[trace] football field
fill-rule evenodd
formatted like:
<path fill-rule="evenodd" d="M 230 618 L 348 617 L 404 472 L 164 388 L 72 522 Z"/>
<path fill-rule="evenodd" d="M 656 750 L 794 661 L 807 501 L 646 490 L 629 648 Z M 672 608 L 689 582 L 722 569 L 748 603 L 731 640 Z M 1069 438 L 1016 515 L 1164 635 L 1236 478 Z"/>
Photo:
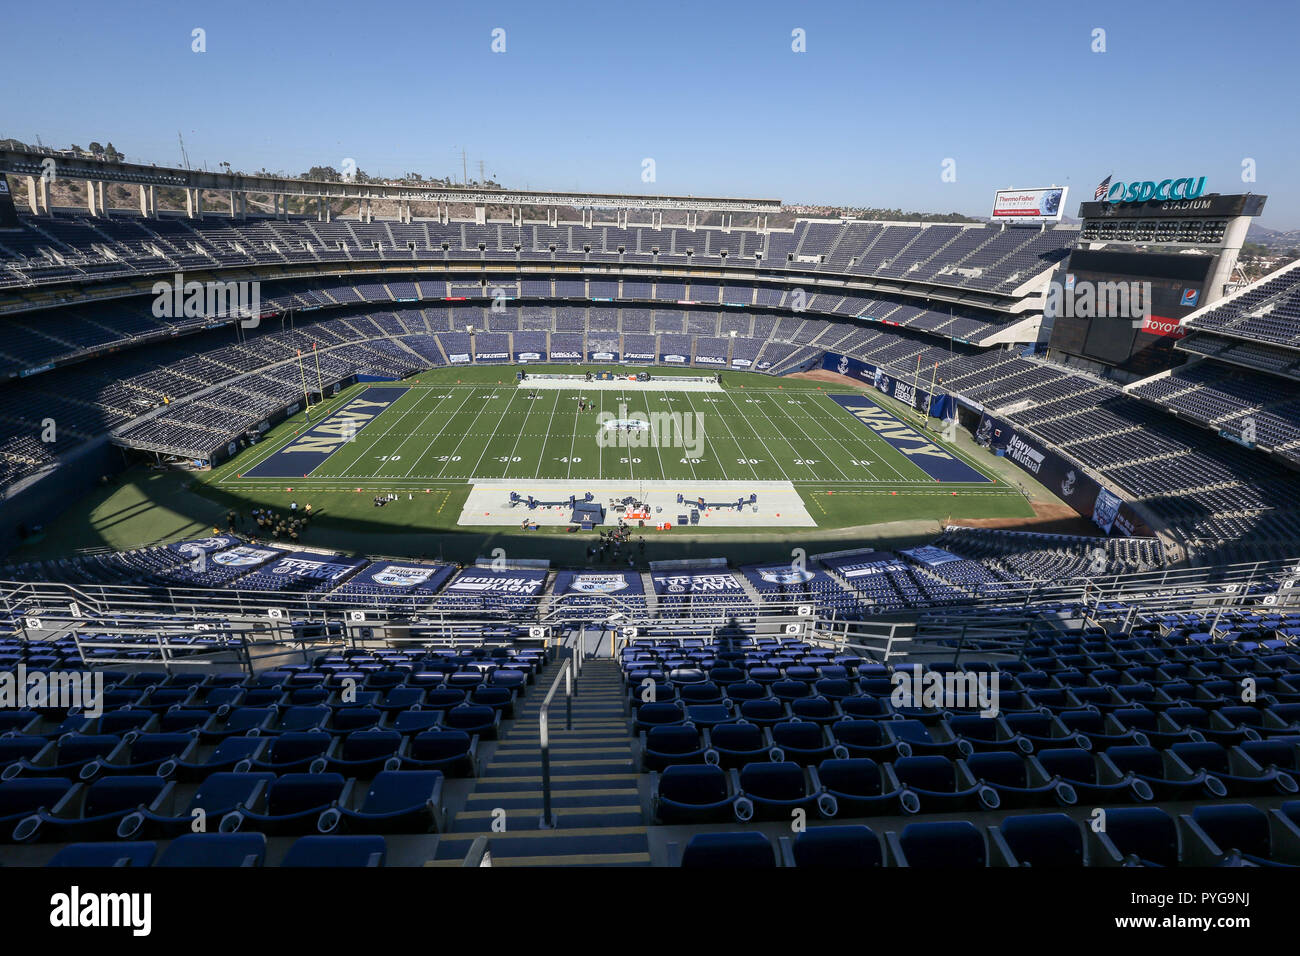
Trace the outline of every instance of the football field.
<path fill-rule="evenodd" d="M 839 390 L 777 386 L 773 380 L 708 392 L 659 390 L 650 384 L 629 383 L 627 388 L 584 391 L 581 387 L 534 389 L 514 381 L 473 383 L 442 381 L 426 373 L 420 383 L 375 384 L 350 390 L 306 426 L 259 444 L 223 470 L 222 483 L 290 479 L 305 487 L 351 484 L 379 490 L 485 479 L 782 481 L 823 486 L 901 487 L 921 483 L 990 490 L 999 484 L 955 449 L 860 395 L 856 412 L 831 399 Z"/>

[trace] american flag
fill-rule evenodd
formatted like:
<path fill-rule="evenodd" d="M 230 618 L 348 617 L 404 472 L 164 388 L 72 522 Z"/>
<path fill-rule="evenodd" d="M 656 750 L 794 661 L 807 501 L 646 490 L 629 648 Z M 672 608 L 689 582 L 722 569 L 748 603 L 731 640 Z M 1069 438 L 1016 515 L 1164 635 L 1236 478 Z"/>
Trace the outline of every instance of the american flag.
<path fill-rule="evenodd" d="M 1094 196 L 1094 200 L 1101 200 L 1106 196 L 1109 190 L 1113 173 L 1107 176 L 1097 187 Z"/>

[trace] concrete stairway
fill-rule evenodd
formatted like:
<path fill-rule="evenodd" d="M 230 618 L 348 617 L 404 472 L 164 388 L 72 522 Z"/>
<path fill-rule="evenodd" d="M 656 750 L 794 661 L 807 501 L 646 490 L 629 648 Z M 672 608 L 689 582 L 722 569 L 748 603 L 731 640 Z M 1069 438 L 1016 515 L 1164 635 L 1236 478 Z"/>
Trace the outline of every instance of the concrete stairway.
<path fill-rule="evenodd" d="M 506 735 L 481 770 L 464 809 L 455 815 L 448 833 L 439 840 L 435 861 L 462 860 L 476 837 L 486 836 L 492 865 L 649 865 L 650 858 L 626 713 L 620 669 L 608 658 L 586 661 L 574 698 L 572 730 L 566 730 L 563 684 L 558 691 L 549 712 L 551 794 L 555 828 L 542 828 L 543 798 L 538 715 L 546 692 L 560 671 L 561 663 L 552 663 L 542 671 Z"/>

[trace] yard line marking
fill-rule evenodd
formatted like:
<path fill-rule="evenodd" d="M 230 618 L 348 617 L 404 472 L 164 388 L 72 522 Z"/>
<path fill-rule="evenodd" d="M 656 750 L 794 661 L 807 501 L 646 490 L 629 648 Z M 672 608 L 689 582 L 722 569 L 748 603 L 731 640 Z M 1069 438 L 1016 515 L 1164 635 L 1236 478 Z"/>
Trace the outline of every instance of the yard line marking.
<path fill-rule="evenodd" d="M 517 391 L 507 399 L 506 407 L 493 430 L 491 436 L 485 444 L 477 462 L 467 477 L 472 480 L 475 476 L 492 442 L 496 437 L 505 418 L 512 410 L 514 401 L 520 393 Z M 527 417 L 527 412 L 525 415 L 525 422 Z M 504 472 L 501 477 L 505 477 Z"/>
<path fill-rule="evenodd" d="M 750 429 L 763 445 L 768 454 L 770 459 L 778 468 L 781 472 L 783 477 L 787 482 L 792 480 L 781 465 L 779 461 L 772 453 L 770 448 L 762 437 L 750 424 L 734 398 L 728 391 L 724 390 L 736 411 L 739 418 L 745 420 Z"/>
<path fill-rule="evenodd" d="M 796 420 L 787 410 L 780 406 L 778 399 L 774 398 L 772 400 L 789 420 L 794 423 L 799 430 L 809 441 L 815 445 L 819 444 Z M 823 453 L 842 478 L 848 479 L 848 475 L 839 467 L 834 455 L 829 454 L 829 449 L 825 449 Z M 764 411 L 764 416 L 771 420 Z M 794 399 L 788 399 L 790 402 Z"/>
<path fill-rule="evenodd" d="M 659 445 L 657 440 L 652 443 L 655 449 L 659 464 L 659 476 L 662 481 L 668 479 Z M 687 462 L 692 471 L 692 479 L 695 477 L 694 467 L 688 460 Z M 647 402 L 647 420 L 650 420 L 649 402 Z"/>
<path fill-rule="evenodd" d="M 576 440 L 579 424 L 579 419 L 581 407 L 580 403 L 584 397 L 579 389 L 579 394 L 575 401 L 575 415 L 571 438 L 571 446 L 566 469 L 566 479 L 570 479 L 572 475 L 571 476 L 574 453 L 576 450 Z M 562 390 L 556 390 L 558 395 Z"/>
<path fill-rule="evenodd" d="M 926 481 L 929 476 L 913 462 L 907 462 L 918 473 L 916 477 L 910 477 L 896 467 L 891 459 L 895 456 L 901 456 L 901 452 L 891 446 L 872 429 L 862 427 L 840 406 L 825 395 L 825 400 L 835 406 L 832 410 L 838 409 L 842 413 L 829 416 L 843 433 L 853 435 L 861 442 L 872 450 L 872 454 L 901 480 L 912 481 Z M 885 406 L 875 402 L 864 391 L 864 398 L 897 419 L 897 415 Z M 875 445 L 865 442 L 868 436 Z"/>
<path fill-rule="evenodd" d="M 391 433 L 396 426 L 410 414 L 416 411 L 432 392 L 425 392 L 416 399 L 411 408 L 398 415 L 384 432 L 378 435 L 363 435 L 369 440 L 344 467 L 343 472 L 334 477 L 355 478 L 373 478 L 374 474 L 367 476 L 351 474 L 351 468 L 357 464 L 363 456 Z M 356 432 L 350 444 L 361 445 L 362 432 Z M 331 458 L 327 458 L 318 468 L 329 462 Z M 398 400 L 412 393 L 408 392 L 400 396 Z M 386 411 L 393 411 L 391 406 Z"/>
<path fill-rule="evenodd" d="M 555 400 L 547 427 L 547 431 L 543 438 L 538 456 L 538 462 L 534 477 L 537 480 L 540 476 L 540 472 L 547 449 L 547 442 L 551 436 L 554 424 L 555 413 L 558 408 L 558 402 L 563 390 L 555 389 Z"/>
<path fill-rule="evenodd" d="M 898 470 L 891 460 L 891 455 L 883 450 L 887 448 L 891 452 L 898 452 L 871 429 L 856 428 L 844 415 L 835 412 L 842 410 L 841 406 L 836 405 L 828 409 L 832 414 L 825 416 L 806 415 L 809 419 L 816 422 L 819 428 L 826 432 L 830 440 L 838 442 L 844 450 L 854 457 L 861 458 L 862 452 L 854 450 L 853 446 L 864 448 L 873 455 L 873 461 L 878 461 L 891 471 L 901 480 L 912 482 L 929 480 L 922 468 L 919 477 L 910 477 Z M 827 418 L 834 422 L 837 428 L 850 437 L 852 442 L 835 438 L 824 423 Z M 879 406 L 893 417 L 898 418 L 893 411 L 883 406 Z M 872 480 L 890 480 L 876 478 L 873 470 L 869 470 Z M 830 401 L 829 395 L 822 395 L 826 400 Z M 909 462 L 915 469 L 915 463 Z"/>
<path fill-rule="evenodd" d="M 525 417 L 523 422 L 521 423 L 519 432 L 505 463 L 502 478 L 508 477 L 505 473 L 509 471 L 511 463 L 510 459 L 514 457 L 520 440 L 526 432 L 528 420 L 531 414 L 532 407 L 537 404 L 536 393 L 533 393 L 534 397 L 529 399 L 526 406 Z M 543 435 L 543 449 L 545 444 Z"/>
<path fill-rule="evenodd" d="M 447 418 L 442 427 L 416 459 L 404 477 L 409 477 L 411 472 L 418 466 L 422 464 L 429 450 L 442 436 L 451 422 L 460 412 L 468 400 L 473 395 L 472 391 L 467 391 L 465 397 L 458 408 Z M 436 413 L 441 407 L 442 401 L 430 414 Z M 426 414 L 425 422 L 429 418 Z"/>
<path fill-rule="evenodd" d="M 439 471 L 439 478 L 444 477 L 448 467 L 455 463 L 452 460 L 460 449 L 466 438 L 477 437 L 474 430 L 487 407 L 486 402 L 472 420 L 462 436 L 447 456 L 447 461 Z M 487 388 L 489 392 L 495 391 L 498 386 L 479 384 L 474 387 L 480 389 Z M 490 435 L 488 441 L 484 446 L 484 454 L 491 439 Z M 457 479 L 462 476 L 450 476 Z M 507 402 L 507 411 L 510 406 Z M 489 396 L 488 402 L 492 401 Z"/>
<path fill-rule="evenodd" d="M 733 430 L 727 423 L 728 416 L 720 412 L 715 411 L 714 414 L 724 424 L 727 434 L 727 439 L 731 441 L 736 447 L 737 455 L 745 459 L 745 466 L 749 468 L 751 472 L 751 478 L 754 480 L 762 480 L 758 477 L 756 468 L 751 464 L 747 463 L 752 456 L 746 453 L 744 448 L 736 437 Z M 724 467 L 722 461 L 718 460 L 719 467 Z M 724 468 L 724 474 L 728 470 Z"/>

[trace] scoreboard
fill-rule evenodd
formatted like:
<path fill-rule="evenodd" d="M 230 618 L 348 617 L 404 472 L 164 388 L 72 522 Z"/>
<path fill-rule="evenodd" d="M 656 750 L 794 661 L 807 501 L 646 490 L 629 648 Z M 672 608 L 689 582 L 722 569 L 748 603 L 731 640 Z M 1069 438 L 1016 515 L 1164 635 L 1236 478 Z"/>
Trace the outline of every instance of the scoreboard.
<path fill-rule="evenodd" d="M 1219 258 L 1214 255 L 1188 255 L 1075 249 L 1058 279 L 1067 291 L 1084 283 L 1141 283 L 1144 291 L 1149 289 L 1149 299 L 1144 304 L 1149 314 L 1140 322 L 1128 316 L 1080 316 L 1059 313 L 1054 320 L 1048 348 L 1140 377 L 1153 374 L 1177 364 L 1172 347 L 1184 335 L 1179 323 L 1203 304 L 1206 282 Z"/>
<path fill-rule="evenodd" d="M 1053 278 L 1068 295 L 1071 289 L 1115 283 L 1142 288 L 1145 300 L 1141 312 L 1122 315 L 1072 314 L 1066 308 L 1044 318 L 1052 321 L 1048 347 L 1059 359 L 1128 381 L 1151 375 L 1182 363 L 1184 357 L 1172 347 L 1185 334 L 1180 324 L 1194 312 L 1223 297 L 1252 217 L 1260 215 L 1267 197 L 1255 194 L 1232 195 L 1208 194 L 1193 198 L 1082 202 L 1079 207 L 1081 230 L 1075 249 Z"/>

